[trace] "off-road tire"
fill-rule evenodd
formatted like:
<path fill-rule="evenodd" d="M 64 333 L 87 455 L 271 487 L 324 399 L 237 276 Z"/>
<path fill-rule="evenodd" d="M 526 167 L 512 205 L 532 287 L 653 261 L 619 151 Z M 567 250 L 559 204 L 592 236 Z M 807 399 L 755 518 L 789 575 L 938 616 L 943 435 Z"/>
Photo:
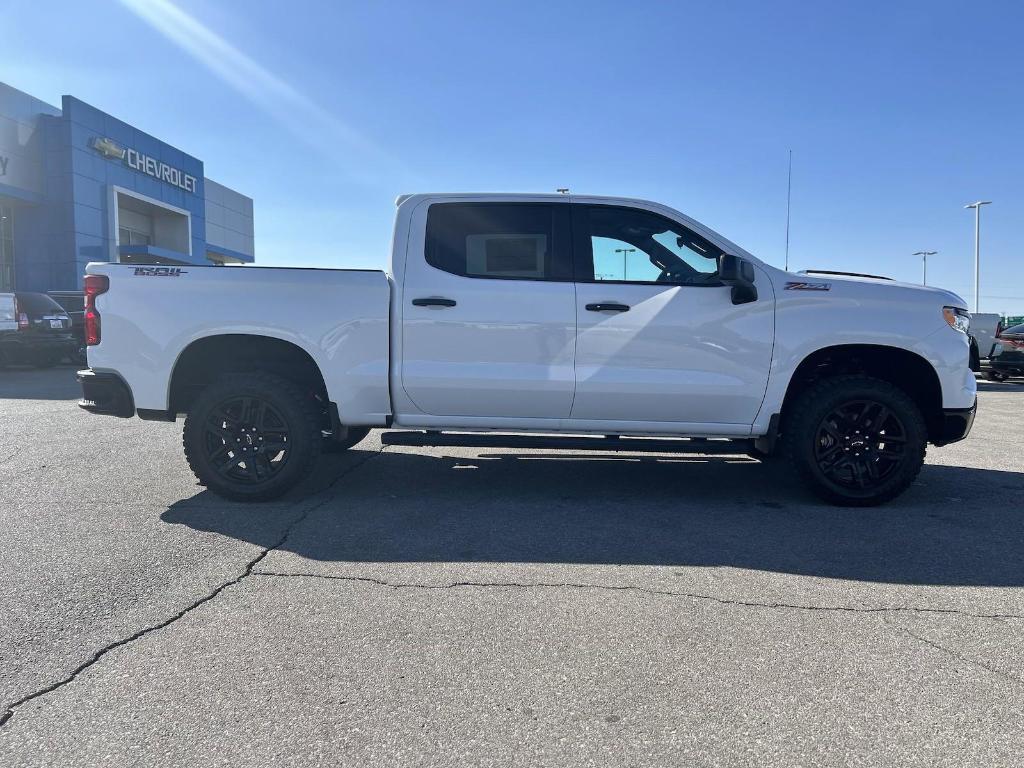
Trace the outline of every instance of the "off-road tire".
<path fill-rule="evenodd" d="M 927 426 L 917 404 L 901 389 L 885 381 L 861 375 L 843 375 L 820 380 L 801 393 L 788 409 L 783 431 L 783 443 L 786 454 L 800 478 L 821 498 L 835 505 L 862 507 L 879 505 L 903 493 L 914 481 L 923 465 L 927 444 Z M 890 441 L 883 436 L 862 440 L 859 431 L 852 442 L 860 457 L 871 451 L 870 458 L 853 458 L 849 442 L 842 450 L 847 452 L 845 460 L 855 483 L 865 473 L 856 471 L 852 465 L 866 466 L 865 461 L 873 464 L 875 474 L 884 474 L 867 487 L 854 487 L 838 481 L 825 470 L 821 458 L 833 449 L 835 441 L 826 420 L 844 409 L 861 402 L 874 403 L 888 410 L 897 421 L 888 420 Z M 864 419 L 870 430 L 872 418 L 883 412 L 879 409 Z M 902 456 L 898 459 L 888 456 L 897 448 Z M 897 425 L 903 432 L 898 436 Z"/>
<path fill-rule="evenodd" d="M 226 374 L 210 385 L 197 397 L 185 419 L 183 434 L 183 444 L 186 460 L 200 483 L 216 494 L 236 501 L 262 501 L 277 498 L 304 480 L 313 469 L 321 450 L 322 434 L 315 402 L 298 386 L 287 379 L 268 373 Z M 231 436 L 241 434 L 250 420 L 239 418 L 237 425 L 230 421 L 220 421 L 224 404 L 241 398 L 267 404 L 273 413 L 272 428 L 266 431 L 266 435 L 286 436 L 283 464 L 263 479 L 237 477 L 244 472 L 245 456 L 234 459 L 240 463 L 228 468 L 233 476 L 225 475 L 223 465 L 231 460 L 231 452 L 220 465 L 223 471 L 218 471 L 217 455 L 224 452 L 217 445 L 217 437 L 211 434 L 208 424 L 227 424 L 227 428 L 214 428 L 224 442 L 224 447 L 229 449 Z M 264 465 L 272 465 L 272 459 L 259 460 L 253 455 L 257 476 Z M 249 429 L 244 434 L 258 434 L 259 430 Z M 246 450 L 254 449 L 254 444 L 250 443 Z M 244 443 L 236 437 L 239 445 Z"/>

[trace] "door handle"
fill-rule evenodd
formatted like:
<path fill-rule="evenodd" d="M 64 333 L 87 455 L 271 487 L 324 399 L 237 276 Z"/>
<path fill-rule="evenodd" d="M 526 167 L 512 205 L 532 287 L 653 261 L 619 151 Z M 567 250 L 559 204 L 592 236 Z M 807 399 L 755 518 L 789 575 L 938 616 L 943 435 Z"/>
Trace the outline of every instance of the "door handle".
<path fill-rule="evenodd" d="M 628 305 L 617 303 L 594 303 L 585 305 L 586 310 L 596 312 L 612 311 L 613 312 L 625 312 L 630 310 L 630 306 Z"/>
<path fill-rule="evenodd" d="M 429 307 L 452 307 L 456 306 L 457 302 L 451 299 L 438 297 L 432 297 L 428 298 L 416 298 L 411 301 L 414 306 Z"/>

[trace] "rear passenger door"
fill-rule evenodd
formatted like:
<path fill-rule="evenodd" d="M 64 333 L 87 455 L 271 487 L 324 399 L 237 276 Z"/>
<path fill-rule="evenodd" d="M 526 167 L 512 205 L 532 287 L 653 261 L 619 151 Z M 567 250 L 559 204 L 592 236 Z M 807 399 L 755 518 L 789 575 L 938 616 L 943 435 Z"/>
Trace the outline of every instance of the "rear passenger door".
<path fill-rule="evenodd" d="M 423 243 L 410 241 L 407 251 L 402 296 L 401 384 L 406 396 L 421 413 L 432 416 L 522 419 L 561 419 L 569 416 L 575 384 L 574 366 L 576 319 L 568 203 L 538 202 L 436 202 L 415 213 L 411 232 L 426 232 Z"/>

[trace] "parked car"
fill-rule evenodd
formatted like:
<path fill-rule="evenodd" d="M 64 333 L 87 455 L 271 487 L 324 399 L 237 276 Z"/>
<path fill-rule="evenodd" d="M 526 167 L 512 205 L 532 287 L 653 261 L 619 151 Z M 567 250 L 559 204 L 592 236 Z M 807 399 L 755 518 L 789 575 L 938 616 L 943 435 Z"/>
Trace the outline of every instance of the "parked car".
<path fill-rule="evenodd" d="M 49 367 L 57 364 L 66 356 L 74 352 L 75 347 L 71 332 L 71 319 L 61 306 L 44 293 L 18 292 L 12 294 L 3 294 L 0 300 L 0 319 L 7 316 L 13 299 L 15 326 L 0 333 L 0 364 L 27 364 L 42 367 Z"/>
<path fill-rule="evenodd" d="M 1001 332 L 994 347 L 990 362 L 990 369 L 987 374 L 990 379 L 996 381 L 1004 381 L 1010 377 L 1024 376 L 1024 323 L 1009 328 Z"/>
<path fill-rule="evenodd" d="M 867 277 L 794 274 L 769 266 L 703 225 L 661 204 L 637 200 L 553 195 L 417 195 L 399 197 L 389 275 L 378 270 L 183 267 L 88 264 L 85 285 L 89 369 L 80 373 L 87 411 L 170 421 L 183 413 L 185 458 L 202 484 L 228 498 L 254 500 L 276 497 L 306 476 L 324 445 L 342 449 L 358 442 L 371 427 L 702 438 L 737 440 L 764 456 L 782 449 L 809 486 L 830 502 L 861 506 L 881 503 L 902 493 L 920 472 L 927 444 L 944 445 L 966 437 L 976 409 L 976 381 L 969 367 L 969 316 L 963 299 L 946 291 Z"/>
<path fill-rule="evenodd" d="M 1003 328 L 1002 316 L 994 313 L 972 313 L 970 326 L 971 334 L 977 341 L 979 354 L 982 359 L 989 359 L 998 336 Z"/>
<path fill-rule="evenodd" d="M 0 293 L 0 346 L 5 334 L 17 332 L 18 327 L 15 295 L 12 293 Z"/>
<path fill-rule="evenodd" d="M 70 356 L 73 363 L 83 365 L 87 364 L 84 321 L 84 307 L 85 299 L 83 291 L 49 291 L 48 295 L 62 307 L 71 319 L 72 323 L 71 332 L 75 342 L 75 347 Z"/>
<path fill-rule="evenodd" d="M 976 339 L 972 334 L 968 334 L 969 344 L 969 367 L 972 372 L 979 373 L 982 371 L 979 347 Z"/>

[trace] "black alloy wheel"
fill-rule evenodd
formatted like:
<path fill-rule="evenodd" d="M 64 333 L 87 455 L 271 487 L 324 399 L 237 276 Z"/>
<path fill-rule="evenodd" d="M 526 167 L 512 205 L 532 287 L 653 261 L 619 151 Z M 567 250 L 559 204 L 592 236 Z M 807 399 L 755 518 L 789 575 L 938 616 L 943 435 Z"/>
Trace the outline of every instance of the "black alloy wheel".
<path fill-rule="evenodd" d="M 906 430 L 899 416 L 882 403 L 870 400 L 855 400 L 843 404 L 831 411 L 820 423 L 815 441 L 815 459 L 822 474 L 832 482 L 843 487 L 868 490 L 883 485 L 893 473 L 897 471 L 905 458 Z"/>
<path fill-rule="evenodd" d="M 269 401 L 253 396 L 230 397 L 216 405 L 204 424 L 207 459 L 218 473 L 237 482 L 252 484 L 264 482 L 281 471 L 291 456 L 289 425 Z"/>
<path fill-rule="evenodd" d="M 928 429 L 918 404 L 905 391 L 891 383 L 864 375 L 849 374 L 825 378 L 813 383 L 796 397 L 783 415 L 782 446 L 800 477 L 820 497 L 833 504 L 864 507 L 881 504 L 903 493 L 919 474 L 924 461 L 928 438 Z"/>
<path fill-rule="evenodd" d="M 316 464 L 322 443 L 321 421 L 316 402 L 303 387 L 277 375 L 255 372 L 225 375 L 205 388 L 191 405 L 185 420 L 183 443 L 186 459 L 200 483 L 225 498 L 243 501 L 260 501 L 278 497 L 303 480 Z"/>

